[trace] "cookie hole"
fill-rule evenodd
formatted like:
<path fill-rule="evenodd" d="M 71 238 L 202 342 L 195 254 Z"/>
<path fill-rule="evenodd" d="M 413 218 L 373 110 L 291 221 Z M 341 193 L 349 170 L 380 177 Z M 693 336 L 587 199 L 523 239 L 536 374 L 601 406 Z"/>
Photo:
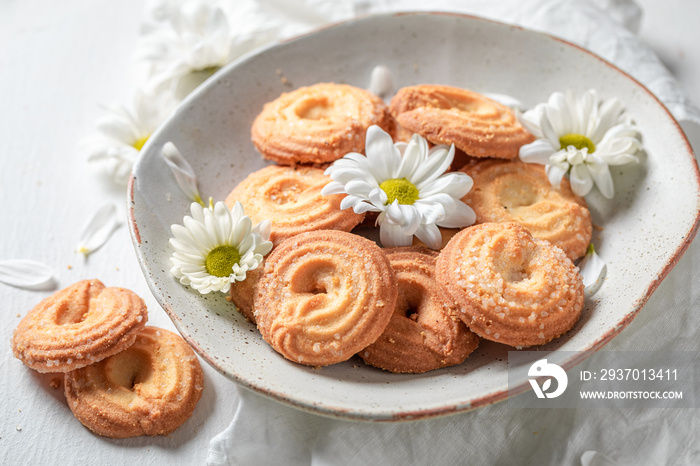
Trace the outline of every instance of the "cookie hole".
<path fill-rule="evenodd" d="M 301 119 L 316 120 L 320 120 L 328 117 L 331 115 L 332 105 L 328 99 L 324 97 L 312 99 L 307 100 L 297 107 L 296 113 Z"/>
<path fill-rule="evenodd" d="M 309 264 L 305 266 L 298 267 L 293 279 L 291 281 L 291 291 L 295 293 L 319 295 L 320 294 L 327 294 L 332 287 L 338 285 L 338 278 L 334 273 L 335 268 L 326 263 L 322 264 Z"/>
<path fill-rule="evenodd" d="M 437 108 L 451 109 L 477 115 L 487 115 L 496 113 L 496 107 L 490 102 L 484 99 L 467 98 L 461 95 L 453 95 L 440 93 L 438 97 L 440 98 L 437 102 Z"/>
<path fill-rule="evenodd" d="M 285 180 L 276 184 L 266 192 L 266 197 L 280 205 L 297 202 L 304 188 L 295 180 Z"/>
<path fill-rule="evenodd" d="M 409 284 L 400 280 L 399 285 L 399 295 L 396 307 L 396 312 L 405 317 L 414 321 L 418 320 L 420 311 L 423 305 L 423 298 L 424 294 L 418 282 Z"/>
<path fill-rule="evenodd" d="M 503 205 L 506 209 L 513 210 L 523 207 L 528 207 L 538 202 L 538 194 L 530 184 L 523 184 L 522 180 L 517 182 L 514 179 L 513 182 L 504 182 L 500 191 L 499 196 Z"/>
<path fill-rule="evenodd" d="M 82 322 L 87 314 L 88 306 L 81 302 L 63 302 L 59 307 L 56 314 L 56 323 L 59 325 L 65 325 Z"/>
<path fill-rule="evenodd" d="M 522 268 L 515 268 L 513 269 L 506 270 L 501 273 L 504 280 L 510 283 L 516 283 L 524 281 L 528 279 L 529 275 L 526 269 Z"/>
<path fill-rule="evenodd" d="M 405 317 L 412 320 L 417 321 L 418 317 L 418 309 L 414 307 L 408 307 L 404 312 Z"/>
<path fill-rule="evenodd" d="M 128 390 L 133 391 L 137 385 L 147 381 L 151 376 L 153 371 L 151 357 L 145 352 L 130 348 L 109 358 L 105 364 L 105 373 L 113 385 L 125 388 Z"/>

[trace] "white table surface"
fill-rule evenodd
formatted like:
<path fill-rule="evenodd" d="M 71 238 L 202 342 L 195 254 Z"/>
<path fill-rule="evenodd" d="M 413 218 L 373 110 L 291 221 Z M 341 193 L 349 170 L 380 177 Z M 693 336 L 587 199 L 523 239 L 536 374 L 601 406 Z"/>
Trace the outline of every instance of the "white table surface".
<path fill-rule="evenodd" d="M 95 119 L 103 113 L 98 104 L 129 102 L 134 87 L 132 54 L 137 39 L 144 6 L 141 0 L 65 0 L 61 2 L 30 0 L 6 0 L 0 3 L 0 228 L 0 259 L 20 258 L 38 260 L 52 266 L 61 288 L 85 278 L 100 278 L 106 285 L 130 288 L 144 298 L 149 308 L 149 324 L 175 330 L 173 325 L 151 295 L 138 266 L 125 223 L 125 194 L 122 188 L 112 185 L 96 166 L 87 163 L 76 143 L 92 131 Z M 204 464 L 210 439 L 230 424 L 235 385 L 204 363 L 206 389 L 194 415 L 170 436 L 112 440 L 91 434 L 73 416 L 66 403 L 61 389 L 50 389 L 49 382 L 56 376 L 36 374 L 13 357 L 9 343 L 13 329 L 28 310 L 50 293 L 23 290 L 0 284 L 3 325 L 0 334 L 0 358 L 3 376 L 0 382 L 0 464 Z M 637 0 L 645 11 L 640 36 L 653 48 L 678 78 L 682 88 L 696 102 L 700 102 L 700 0 Z M 106 201 L 117 202 L 123 223 L 106 245 L 86 260 L 74 252 L 80 230 L 91 214 Z M 616 338 L 628 338 L 626 331 Z M 652 299 L 649 305 L 661 306 Z M 697 240 L 690 249 L 698 249 Z M 696 153 L 700 147 L 694 139 Z"/>

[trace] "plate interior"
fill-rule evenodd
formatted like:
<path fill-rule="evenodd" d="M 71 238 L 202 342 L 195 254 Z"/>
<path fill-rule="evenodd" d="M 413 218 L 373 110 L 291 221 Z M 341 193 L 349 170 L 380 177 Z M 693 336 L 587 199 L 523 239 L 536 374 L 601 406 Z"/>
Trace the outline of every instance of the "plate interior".
<path fill-rule="evenodd" d="M 417 375 L 396 375 L 366 366 L 359 358 L 317 370 L 292 363 L 274 352 L 222 294 L 203 296 L 181 284 L 169 274 L 170 227 L 189 213 L 189 206 L 158 154 L 166 141 L 173 141 L 195 169 L 203 196 L 222 201 L 231 189 L 249 173 L 266 165 L 250 142 L 250 125 L 265 103 L 297 87 L 322 82 L 338 82 L 367 88 L 372 67 L 385 64 L 391 71 L 397 87 L 425 83 L 453 85 L 478 91 L 513 95 L 529 107 L 546 100 L 553 91 L 570 89 L 578 93 L 594 87 L 603 98 L 619 97 L 641 128 L 645 151 L 640 164 L 612 168 L 617 196 L 610 202 L 595 192 L 587 197 L 595 225 L 593 241 L 608 267 L 606 281 L 594 298 L 587 300 L 582 317 L 571 332 L 538 349 L 546 351 L 582 351 L 600 348 L 630 322 L 691 241 L 696 230 L 700 203 L 697 165 L 687 140 L 671 115 L 647 89 L 613 66 L 582 49 L 546 35 L 469 16 L 419 13 L 374 16 L 346 22 L 266 49 L 227 66 L 189 96 L 147 144 L 134 171 L 130 192 L 130 224 L 137 255 L 152 292 L 194 349 L 220 372 L 244 386 L 281 401 L 324 415 L 375 421 L 414 419 L 463 411 L 507 398 L 507 352 L 512 348 L 482 340 L 480 347 L 461 365 Z"/>

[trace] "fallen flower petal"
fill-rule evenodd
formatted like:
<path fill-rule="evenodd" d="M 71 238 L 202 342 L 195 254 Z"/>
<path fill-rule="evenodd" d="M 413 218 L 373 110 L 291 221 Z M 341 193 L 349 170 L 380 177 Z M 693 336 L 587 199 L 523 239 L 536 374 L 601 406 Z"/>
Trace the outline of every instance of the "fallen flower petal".
<path fill-rule="evenodd" d="M 117 209 L 114 204 L 110 203 L 104 205 L 99 209 L 95 213 L 84 229 L 80 238 L 76 251 L 82 254 L 86 257 L 94 252 L 98 249 L 108 240 L 112 233 L 119 225 L 117 221 Z"/>
<path fill-rule="evenodd" d="M 161 153 L 162 157 L 170 169 L 181 190 L 189 199 L 198 203 L 204 205 L 197 187 L 197 179 L 193 169 L 181 154 L 177 148 L 172 142 L 168 141 L 163 147 Z"/>
<path fill-rule="evenodd" d="M 50 291 L 56 289 L 57 283 L 53 275 L 53 270 L 45 264 L 36 261 L 23 259 L 12 259 L 8 260 L 0 261 L 0 282 L 19 288 L 34 290 Z"/>

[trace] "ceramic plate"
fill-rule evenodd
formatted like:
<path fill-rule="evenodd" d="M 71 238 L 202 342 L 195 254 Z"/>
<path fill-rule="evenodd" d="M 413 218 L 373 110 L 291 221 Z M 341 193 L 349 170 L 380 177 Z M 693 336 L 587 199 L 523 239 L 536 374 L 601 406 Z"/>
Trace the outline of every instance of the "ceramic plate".
<path fill-rule="evenodd" d="M 646 152 L 640 164 L 612 168 L 617 196 L 610 202 L 595 192 L 587 197 L 595 224 L 602 227 L 594 233 L 594 241 L 608 268 L 606 281 L 594 298 L 587 301 L 580 321 L 569 333 L 539 349 L 543 351 L 578 351 L 599 349 L 628 325 L 679 258 L 696 232 L 700 207 L 698 167 L 685 136 L 664 106 L 645 87 L 607 62 L 575 46 L 543 34 L 468 16 L 424 13 L 374 16 L 343 23 L 267 48 L 227 66 L 189 96 L 147 144 L 135 169 L 129 192 L 130 228 L 137 255 L 152 292 L 185 338 L 205 360 L 230 379 L 261 394 L 319 414 L 356 419 L 383 421 L 416 419 L 468 410 L 507 398 L 507 346 L 484 341 L 464 364 L 419 375 L 398 375 L 365 366 L 359 358 L 317 370 L 287 361 L 263 341 L 253 324 L 248 323 L 221 294 L 203 296 L 176 281 L 169 273 L 169 227 L 189 213 L 189 204 L 158 154 L 166 141 L 173 141 L 197 172 L 202 196 L 222 200 L 247 174 L 266 165 L 250 141 L 250 126 L 263 104 L 296 87 L 321 82 L 339 82 L 367 88 L 372 67 L 381 64 L 391 69 L 397 88 L 426 82 L 466 87 L 480 92 L 510 94 L 529 107 L 546 100 L 553 91 L 571 89 L 578 93 L 594 87 L 603 98 L 620 97 L 642 131 Z M 578 361 L 563 361 L 568 368 Z M 518 389 L 529 386 L 524 379 Z"/>

